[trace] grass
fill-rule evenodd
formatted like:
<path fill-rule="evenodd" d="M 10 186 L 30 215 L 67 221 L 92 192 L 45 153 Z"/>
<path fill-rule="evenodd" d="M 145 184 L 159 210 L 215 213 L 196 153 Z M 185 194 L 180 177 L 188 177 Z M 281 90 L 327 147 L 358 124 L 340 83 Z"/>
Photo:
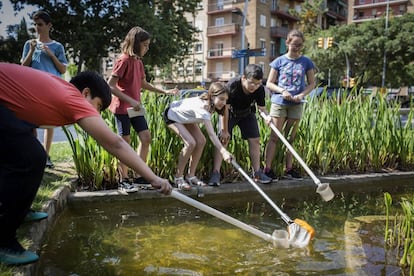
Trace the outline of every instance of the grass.
<path fill-rule="evenodd" d="M 50 154 L 55 167 L 51 169 L 46 169 L 42 181 L 35 199 L 31 207 L 36 210 L 42 210 L 43 205 L 51 199 L 55 191 L 61 187 L 68 184 L 76 176 L 76 172 L 74 168 L 71 149 L 68 142 L 53 143 Z M 31 241 L 27 234 L 27 226 L 24 224 L 18 232 L 18 238 L 23 247 L 27 248 L 31 245 Z M 0 276 L 10 276 L 15 275 L 22 271 L 16 267 L 10 267 L 0 264 Z"/>

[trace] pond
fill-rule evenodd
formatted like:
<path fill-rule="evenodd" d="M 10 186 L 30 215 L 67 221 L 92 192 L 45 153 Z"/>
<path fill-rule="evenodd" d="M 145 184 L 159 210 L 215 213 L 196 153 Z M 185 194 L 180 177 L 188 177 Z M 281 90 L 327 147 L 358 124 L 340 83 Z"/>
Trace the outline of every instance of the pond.
<path fill-rule="evenodd" d="M 384 249 L 384 221 L 374 219 L 372 223 L 361 223 L 360 216 L 385 215 L 383 191 L 390 192 L 395 203 L 403 196 L 412 198 L 414 187 L 410 178 L 398 182 L 369 185 L 370 189 L 363 191 L 364 183 L 359 183 L 360 188 L 337 192 L 333 201 L 323 202 L 318 195 L 293 192 L 288 195 L 274 192 L 266 194 L 292 219 L 301 218 L 315 228 L 316 236 L 307 248 L 276 248 L 270 243 L 219 219 L 172 198 L 159 198 L 117 202 L 101 201 L 90 203 L 71 204 L 65 210 L 49 233 L 40 253 L 40 260 L 37 266 L 37 275 L 309 275 L 402 275 L 395 253 Z M 270 234 L 277 229 L 286 229 L 287 225 L 276 211 L 255 191 L 230 194 L 217 194 L 195 199 L 262 231 Z M 360 228 L 355 228 L 355 224 L 361 224 Z M 399 208 L 399 203 L 393 204 Z"/>

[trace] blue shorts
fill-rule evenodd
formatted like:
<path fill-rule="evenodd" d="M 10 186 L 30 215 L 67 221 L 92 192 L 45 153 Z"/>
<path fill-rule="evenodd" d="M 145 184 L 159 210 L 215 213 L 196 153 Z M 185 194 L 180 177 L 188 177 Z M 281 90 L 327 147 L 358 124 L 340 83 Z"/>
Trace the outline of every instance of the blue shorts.
<path fill-rule="evenodd" d="M 259 129 L 256 116 L 255 113 L 250 113 L 250 114 L 244 117 L 239 118 L 241 117 L 236 118 L 230 114 L 229 115 L 228 130 L 230 134 L 231 137 L 234 126 L 239 126 L 242 136 L 243 139 L 258 138 L 260 137 Z"/>
<path fill-rule="evenodd" d="M 126 136 L 130 135 L 130 131 L 131 125 L 137 133 L 142 132 L 140 131 L 148 130 L 148 125 L 145 116 L 138 116 L 130 118 L 127 114 L 115 114 L 116 121 L 118 132 L 118 134 L 122 136 Z"/>

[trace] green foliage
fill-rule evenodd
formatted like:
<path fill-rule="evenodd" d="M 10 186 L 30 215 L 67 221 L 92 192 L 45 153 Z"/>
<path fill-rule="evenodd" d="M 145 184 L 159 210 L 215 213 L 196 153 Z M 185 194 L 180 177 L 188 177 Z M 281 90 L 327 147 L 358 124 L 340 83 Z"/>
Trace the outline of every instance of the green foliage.
<path fill-rule="evenodd" d="M 356 77 L 360 85 L 365 86 L 381 86 L 382 82 L 384 57 L 384 50 L 386 53 L 386 66 L 385 83 L 387 87 L 393 87 L 410 86 L 414 84 L 414 64 L 412 63 L 414 54 L 414 14 L 408 13 L 400 17 L 391 17 L 387 31 L 385 29 L 385 18 L 364 22 L 364 23 L 334 26 L 329 29 L 313 35 L 308 35 L 307 49 L 306 54 L 311 57 L 321 72 L 318 78 L 327 80 L 328 76 L 328 68 L 331 72 L 333 86 L 340 86 L 341 81 L 346 75 L 345 53 L 348 55 L 350 63 L 351 77 Z M 319 37 L 328 37 L 333 36 L 337 47 L 333 47 L 326 50 L 316 48 L 316 42 Z"/>
<path fill-rule="evenodd" d="M 141 26 L 152 34 L 152 43 L 150 49 L 145 58 L 145 64 L 154 66 L 167 64 L 173 58 L 177 59 L 187 53 L 191 46 L 191 41 L 194 28 L 184 17 L 184 13 L 193 13 L 201 0 L 169 1 L 159 1 L 95 0 L 73 1 L 69 0 L 59 1 L 47 1 L 27 0 L 21 1 L 11 0 L 16 9 L 28 4 L 38 6 L 48 11 L 51 15 L 54 28 L 51 37 L 64 44 L 69 58 L 73 59 L 80 72 L 83 65 L 90 70 L 100 71 L 101 59 L 107 57 L 110 50 L 119 52 L 121 42 L 133 26 Z"/>
<path fill-rule="evenodd" d="M 313 171 L 320 174 L 339 173 L 348 173 L 376 171 L 386 168 L 405 170 L 414 168 L 414 130 L 410 124 L 402 126 L 399 119 L 399 111 L 397 106 L 389 106 L 382 95 L 370 97 L 362 96 L 355 88 L 349 96 L 343 95 L 341 101 L 326 98 L 326 90 L 322 99 L 313 98 L 306 106 L 293 147 Z M 181 139 L 168 129 L 163 120 L 163 111 L 175 97 L 143 92 L 142 98 L 146 108 L 146 118 L 153 138 L 148 157 L 147 164 L 153 169 L 155 173 L 165 178 L 172 178 L 175 172 L 178 155 L 183 146 Z M 78 134 L 77 140 L 68 133 L 74 155 L 74 160 L 79 177 L 82 183 L 95 183 L 94 189 L 98 189 L 105 183 L 106 187 L 115 186 L 117 178 L 117 161 L 102 149 L 89 137 L 77 128 Z M 248 171 L 251 166 L 247 142 L 242 139 L 239 129 L 235 127 L 232 139 L 228 148 L 242 168 Z M 215 149 L 212 143 L 208 140 L 199 164 L 198 173 L 200 177 L 207 178 L 212 170 Z M 285 148 L 282 143 L 278 143 L 273 170 L 281 175 L 284 169 Z M 264 149 L 270 134 L 270 129 L 258 116 L 261 138 L 262 151 L 261 160 L 263 160 Z M 222 172 L 225 181 L 233 181 L 239 176 L 231 166 L 223 161 Z M 114 116 L 107 111 L 104 115 L 107 124 L 116 132 Z M 131 136 L 131 144 L 135 149 L 139 144 L 139 139 L 133 130 Z M 409 115 L 409 123 L 414 117 L 414 108 Z M 216 114 L 213 118 L 213 126 L 218 122 Z"/>
<path fill-rule="evenodd" d="M 414 232 L 413 228 L 414 218 L 414 199 L 402 198 L 400 204 L 403 214 L 401 215 L 396 214 L 395 226 L 393 229 L 389 229 L 388 213 L 392 202 L 391 194 L 385 192 L 384 196 L 387 214 L 386 229 L 386 233 L 385 240 L 389 246 L 397 246 L 398 257 L 400 257 L 399 265 L 404 268 L 409 267 L 410 275 L 414 275 Z M 387 236 L 390 232 L 392 239 Z"/>

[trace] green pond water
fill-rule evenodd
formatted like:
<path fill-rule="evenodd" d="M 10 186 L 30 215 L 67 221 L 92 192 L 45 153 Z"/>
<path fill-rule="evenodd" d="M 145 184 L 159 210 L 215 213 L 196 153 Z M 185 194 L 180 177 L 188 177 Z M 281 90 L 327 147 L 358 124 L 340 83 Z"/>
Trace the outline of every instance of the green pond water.
<path fill-rule="evenodd" d="M 72 204 L 64 211 L 48 234 L 40 253 L 41 258 L 37 266 L 37 275 L 365 275 L 403 275 L 395 257 L 396 253 L 384 250 L 383 240 L 385 223 L 381 222 L 374 225 L 367 225 L 359 231 L 367 256 L 360 268 L 349 260 L 356 258 L 356 253 L 347 247 L 344 226 L 347 221 L 353 221 L 356 216 L 385 215 L 383 196 L 384 190 L 390 192 L 395 203 L 403 197 L 413 198 L 414 185 L 410 179 L 372 188 L 368 191 L 362 191 L 365 184 L 361 183 L 361 188 L 346 192 L 339 192 L 331 202 L 325 202 L 317 195 L 304 195 L 292 193 L 291 197 L 281 196 L 276 193 L 267 193 L 289 217 L 303 219 L 315 228 L 316 236 L 308 248 L 275 248 L 272 244 L 221 220 L 172 198 L 163 198 L 118 202 L 101 201 L 87 204 L 83 203 Z M 256 191 L 245 193 L 237 193 L 229 195 L 207 195 L 203 198 L 196 199 L 270 235 L 275 229 L 286 229 L 287 225 L 280 216 Z M 400 204 L 394 203 L 396 210 Z"/>

